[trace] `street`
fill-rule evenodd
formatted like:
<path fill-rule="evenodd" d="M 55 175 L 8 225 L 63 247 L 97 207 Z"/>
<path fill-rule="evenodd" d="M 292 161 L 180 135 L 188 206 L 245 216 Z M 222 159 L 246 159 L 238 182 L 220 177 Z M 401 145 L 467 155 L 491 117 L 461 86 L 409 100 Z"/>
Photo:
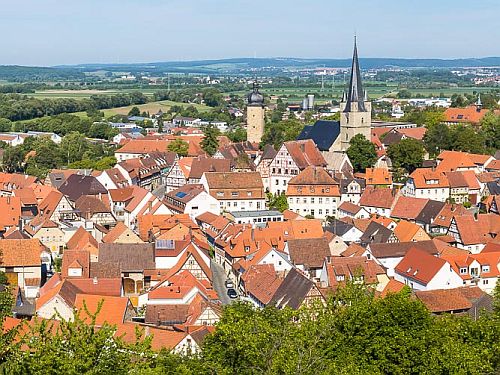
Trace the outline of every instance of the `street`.
<path fill-rule="evenodd" d="M 210 262 L 210 266 L 212 273 L 213 283 L 213 287 L 217 294 L 222 304 L 225 305 L 231 303 L 231 299 L 227 296 L 227 290 L 224 283 L 225 283 L 226 277 L 224 270 L 221 265 L 217 264 L 212 258 Z"/>

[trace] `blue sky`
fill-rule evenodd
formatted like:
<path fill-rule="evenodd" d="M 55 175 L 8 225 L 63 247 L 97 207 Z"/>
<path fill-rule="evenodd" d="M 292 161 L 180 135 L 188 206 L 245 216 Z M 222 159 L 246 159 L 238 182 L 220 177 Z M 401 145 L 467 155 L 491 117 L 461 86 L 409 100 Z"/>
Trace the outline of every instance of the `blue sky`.
<path fill-rule="evenodd" d="M 305 0 L 65 0 L 0 0 L 0 64 L 43 65 L 122 62 L 143 62 L 240 57 L 297 57 L 346 58 L 351 56 L 353 34 L 357 33 L 360 57 L 429 57 L 442 58 L 500 56 L 500 0 Z"/>

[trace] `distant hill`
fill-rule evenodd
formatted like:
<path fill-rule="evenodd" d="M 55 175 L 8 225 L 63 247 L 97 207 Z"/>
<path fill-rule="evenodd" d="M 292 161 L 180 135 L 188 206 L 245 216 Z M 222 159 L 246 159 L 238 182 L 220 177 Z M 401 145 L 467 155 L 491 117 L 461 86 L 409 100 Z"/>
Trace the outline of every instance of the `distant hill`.
<path fill-rule="evenodd" d="M 351 64 L 351 59 L 313 59 L 291 58 L 232 58 L 228 59 L 160 62 L 148 63 L 114 64 L 85 64 L 48 67 L 0 66 L 0 80 L 17 81 L 77 80 L 82 79 L 85 73 L 100 70 L 115 72 L 124 72 L 154 74 L 175 73 L 222 74 L 251 74 L 256 71 L 262 70 L 268 73 L 273 74 L 287 70 L 322 67 L 339 68 L 348 68 Z M 487 57 L 483 58 L 443 59 L 413 59 L 391 58 L 360 58 L 361 69 L 369 69 L 395 67 L 406 68 L 454 68 L 477 67 L 500 67 L 500 57 Z"/>
<path fill-rule="evenodd" d="M 351 59 L 312 59 L 290 58 L 233 58 L 229 59 L 161 62 L 138 64 L 85 64 L 63 67 L 68 68 L 76 68 L 85 71 L 99 70 L 122 71 L 190 72 L 208 72 L 239 71 L 268 68 L 298 68 L 317 67 L 346 68 L 350 67 Z M 483 58 L 445 59 L 413 59 L 391 58 L 361 58 L 360 63 L 363 69 L 383 68 L 388 67 L 415 68 L 489 67 L 494 66 L 500 67 L 500 57 L 487 57 Z"/>

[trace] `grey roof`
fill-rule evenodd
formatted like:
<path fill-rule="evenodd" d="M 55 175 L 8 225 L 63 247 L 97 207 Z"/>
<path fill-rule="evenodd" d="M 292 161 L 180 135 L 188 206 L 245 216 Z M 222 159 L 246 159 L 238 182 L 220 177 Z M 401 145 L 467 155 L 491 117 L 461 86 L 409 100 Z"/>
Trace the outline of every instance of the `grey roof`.
<path fill-rule="evenodd" d="M 497 181 L 491 181 L 493 182 L 489 182 L 486 184 L 490 195 L 499 195 L 500 193 L 500 183 Z"/>
<path fill-rule="evenodd" d="M 347 178 L 345 179 L 341 179 L 340 182 L 340 186 L 341 194 L 347 194 L 348 192 L 348 185 L 354 180 L 359 184 L 361 188 L 361 192 L 363 192 L 366 186 L 366 181 L 365 179 L 355 178 Z"/>
<path fill-rule="evenodd" d="M 228 213 L 235 218 L 261 217 L 276 216 L 276 217 L 283 216 L 281 212 L 273 210 L 260 210 L 258 211 L 233 211 Z"/>
<path fill-rule="evenodd" d="M 274 159 L 277 153 L 277 152 L 272 145 L 269 144 L 264 146 L 263 153 L 261 159 L 261 160 L 270 159 Z"/>
<path fill-rule="evenodd" d="M 324 230 L 328 231 L 336 235 L 341 236 L 348 232 L 348 231 L 354 227 L 354 225 L 345 222 L 337 219 L 333 219 L 330 225 L 324 227 Z"/>
<path fill-rule="evenodd" d="M 304 140 L 309 139 L 313 140 L 320 151 L 328 151 L 339 135 L 340 133 L 340 121 L 318 120 L 312 125 L 305 126 L 302 131 L 297 138 L 297 140 Z"/>
<path fill-rule="evenodd" d="M 250 92 L 247 98 L 248 100 L 248 105 L 255 106 L 263 106 L 264 102 L 264 96 L 259 92 L 257 83 L 255 81 L 253 84 L 253 88 L 252 92 Z"/>
<path fill-rule="evenodd" d="M 364 90 L 363 92 L 361 77 L 359 65 L 357 47 L 356 40 L 355 38 L 354 46 L 354 50 L 352 64 L 350 79 L 349 88 L 346 106 L 344 112 L 351 112 L 351 102 L 357 102 L 359 111 L 365 112 L 366 110 L 364 103 Z"/>
<path fill-rule="evenodd" d="M 273 305 L 281 309 L 287 306 L 293 309 L 298 309 L 301 305 L 310 290 L 314 287 L 314 283 L 294 268 L 292 268 L 287 275 L 276 291 L 271 300 L 270 305 Z"/>
<path fill-rule="evenodd" d="M 445 203 L 439 201 L 429 200 L 421 211 L 417 216 L 415 219 L 416 222 L 420 222 L 426 224 L 431 224 L 434 219 L 442 209 L 445 205 Z"/>
<path fill-rule="evenodd" d="M 116 264 L 119 268 L 121 272 L 141 272 L 147 269 L 155 269 L 155 264 L 154 245 L 149 243 L 139 244 L 101 243 L 99 246 L 99 264 Z"/>
<path fill-rule="evenodd" d="M 370 223 L 360 239 L 361 244 L 378 243 L 386 243 L 390 237 L 393 232 L 391 230 L 380 224 L 372 221 Z"/>

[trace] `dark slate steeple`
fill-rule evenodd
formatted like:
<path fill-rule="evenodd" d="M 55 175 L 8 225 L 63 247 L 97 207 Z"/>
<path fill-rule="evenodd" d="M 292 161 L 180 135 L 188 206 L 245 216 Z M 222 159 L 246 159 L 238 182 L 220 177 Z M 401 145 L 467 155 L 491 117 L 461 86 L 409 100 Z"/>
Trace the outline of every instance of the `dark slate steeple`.
<path fill-rule="evenodd" d="M 362 112 L 366 111 L 365 104 L 364 106 L 365 95 L 364 91 L 363 91 L 357 51 L 356 36 L 354 39 L 354 48 L 352 64 L 350 79 L 349 88 L 346 105 L 344 111 L 345 112 L 352 112 L 351 104 L 354 102 L 358 103 L 357 107 L 358 111 Z"/>

